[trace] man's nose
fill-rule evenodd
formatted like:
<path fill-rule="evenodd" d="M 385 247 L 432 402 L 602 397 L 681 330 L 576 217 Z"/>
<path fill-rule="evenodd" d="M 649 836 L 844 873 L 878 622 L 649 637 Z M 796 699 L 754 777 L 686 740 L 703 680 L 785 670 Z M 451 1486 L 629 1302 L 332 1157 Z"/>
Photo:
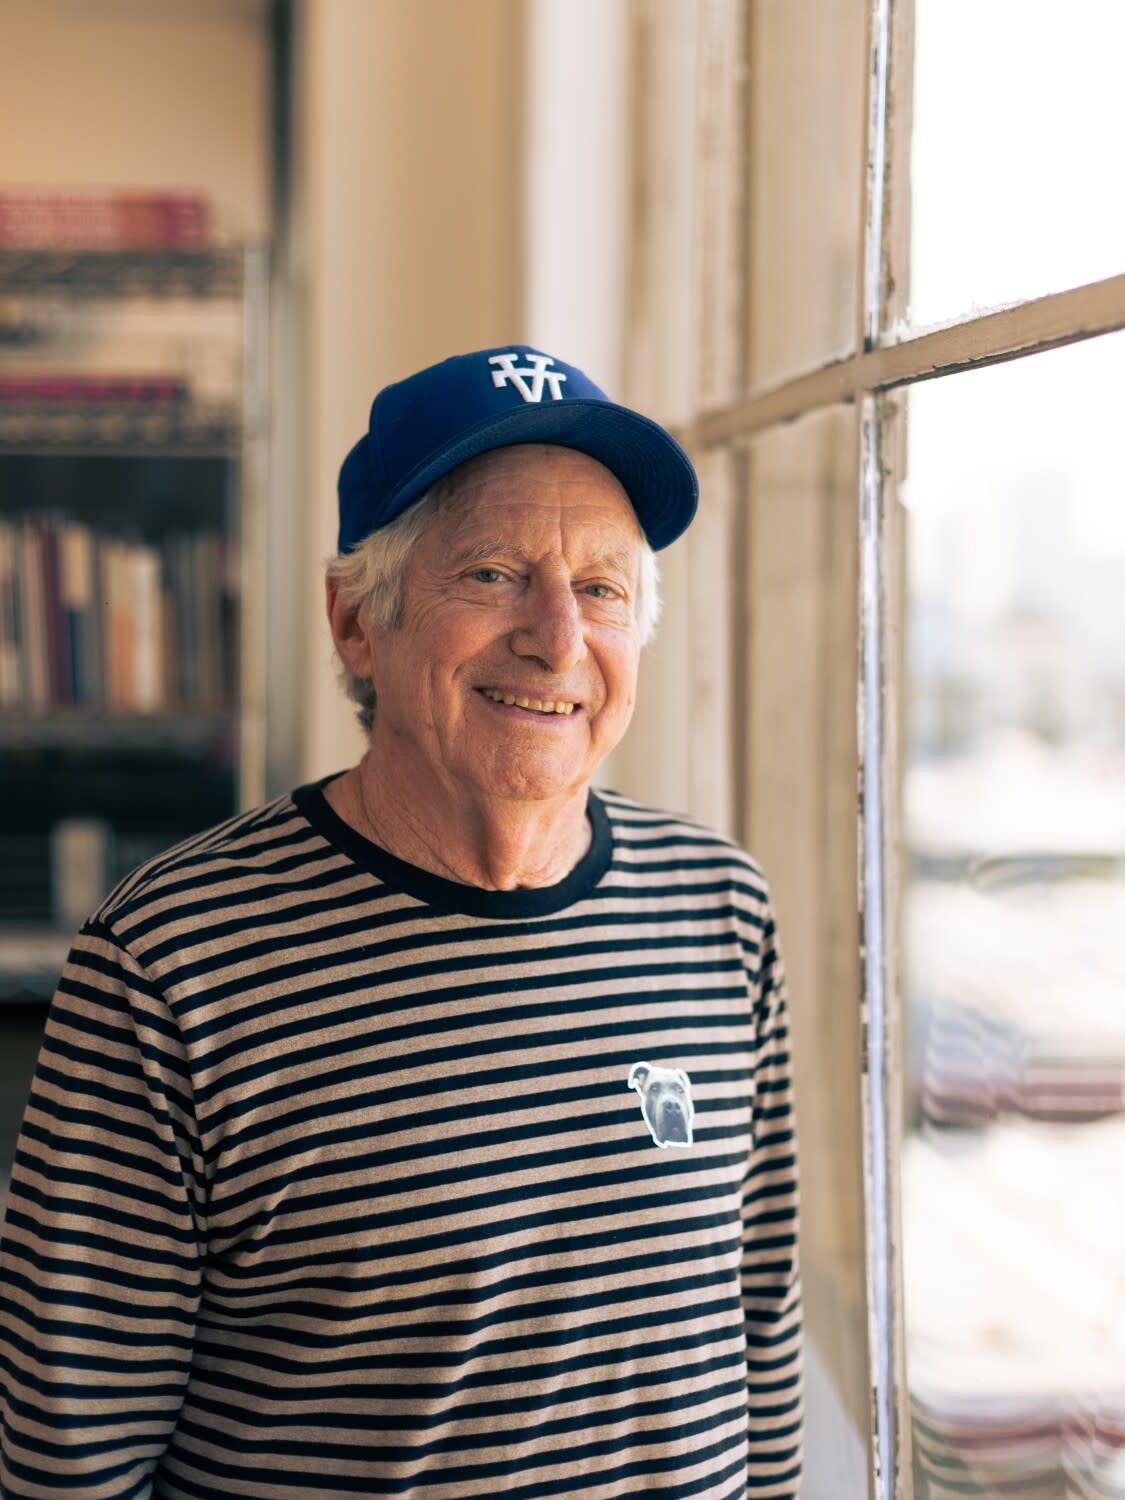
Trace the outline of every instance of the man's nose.
<path fill-rule="evenodd" d="M 537 660 L 545 669 L 556 675 L 564 674 L 580 661 L 585 651 L 581 613 L 569 578 L 536 579 L 525 597 L 522 620 L 512 634 L 512 650 L 521 657 Z"/>

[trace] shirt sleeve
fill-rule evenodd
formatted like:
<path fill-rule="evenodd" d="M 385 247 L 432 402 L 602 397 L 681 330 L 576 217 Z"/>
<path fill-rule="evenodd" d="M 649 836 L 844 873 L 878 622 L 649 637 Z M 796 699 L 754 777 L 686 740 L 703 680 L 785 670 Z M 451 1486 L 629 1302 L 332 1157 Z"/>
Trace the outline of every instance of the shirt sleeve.
<path fill-rule="evenodd" d="M 202 1159 L 194 1123 L 186 1055 L 178 1027 L 158 989 L 108 928 L 91 922 L 77 938 L 53 1001 L 17 1149 L 0 1254 L 0 1494 L 15 1500 L 64 1495 L 89 1500 L 144 1500 L 152 1494 L 152 1475 L 175 1424 L 187 1382 L 204 1263 Z"/>
<path fill-rule="evenodd" d="M 801 1353 L 801 1310 L 797 1231 L 797 1165 L 794 1099 L 785 983 L 772 912 L 767 908 L 757 947 L 755 1020 L 757 1037 L 754 1071 L 753 1147 L 744 1191 L 742 1278 L 747 1344 L 749 1436 L 748 1495 L 795 1500 L 800 1482 L 803 1409 Z"/>

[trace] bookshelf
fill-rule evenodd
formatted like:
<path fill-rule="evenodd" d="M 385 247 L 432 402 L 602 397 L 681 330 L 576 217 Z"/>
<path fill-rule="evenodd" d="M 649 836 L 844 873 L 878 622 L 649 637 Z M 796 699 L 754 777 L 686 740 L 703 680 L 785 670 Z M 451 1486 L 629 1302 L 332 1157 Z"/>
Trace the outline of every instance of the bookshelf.
<path fill-rule="evenodd" d="M 9 1159 L 45 1012 L 74 929 L 110 886 L 138 861 L 262 798 L 264 787 L 265 596 L 262 497 L 267 442 L 268 263 L 264 248 L 159 245 L 102 247 L 29 245 L 0 247 L 0 778 L 5 792 L 0 820 L 0 1031 L 5 1059 L 0 1121 L 0 1172 Z"/>

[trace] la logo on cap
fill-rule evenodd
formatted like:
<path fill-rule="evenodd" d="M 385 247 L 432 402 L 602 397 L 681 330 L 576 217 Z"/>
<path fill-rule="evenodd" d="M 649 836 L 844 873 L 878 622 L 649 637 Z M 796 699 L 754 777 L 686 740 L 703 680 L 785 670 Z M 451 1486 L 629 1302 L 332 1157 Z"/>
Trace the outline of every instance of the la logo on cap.
<path fill-rule="evenodd" d="M 540 354 L 528 354 L 528 365 L 516 369 L 517 353 L 510 352 L 489 356 L 489 364 L 497 367 L 492 370 L 493 385 L 498 389 L 510 384 L 515 387 L 524 401 L 538 403 L 543 400 L 544 387 L 548 387 L 552 401 L 562 399 L 561 385 L 568 379 L 565 373 L 547 368 L 556 362 L 550 357 Z"/>

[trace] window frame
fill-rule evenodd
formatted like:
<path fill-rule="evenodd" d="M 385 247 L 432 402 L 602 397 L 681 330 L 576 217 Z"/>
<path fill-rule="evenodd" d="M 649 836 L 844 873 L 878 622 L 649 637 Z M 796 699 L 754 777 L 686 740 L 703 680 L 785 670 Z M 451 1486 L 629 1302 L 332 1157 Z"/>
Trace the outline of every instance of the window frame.
<path fill-rule="evenodd" d="M 854 352 L 722 400 L 710 399 L 705 362 L 713 313 L 738 305 L 753 314 L 755 299 L 770 291 L 747 283 L 747 260 L 725 274 L 710 261 L 711 284 L 697 288 L 702 330 L 698 405 L 689 419 L 676 425 L 677 435 L 702 466 L 730 455 L 738 462 L 752 440 L 824 408 L 852 404 L 860 437 L 856 492 L 859 538 L 857 698 L 859 913 L 863 1055 L 861 1064 L 869 1369 L 871 1378 L 870 1483 L 874 1500 L 899 1500 L 912 1494 L 908 1392 L 905 1365 L 899 1176 L 901 1048 L 899 819 L 901 730 L 898 706 L 904 669 L 901 646 L 905 599 L 897 486 L 901 466 L 904 396 L 913 384 L 1026 357 L 1125 328 L 1125 274 L 959 318 L 936 329 L 907 329 L 905 317 L 909 272 L 909 155 L 912 120 L 914 0 L 866 0 L 866 95 L 862 233 Z M 746 160 L 727 176 L 726 198 L 715 192 L 712 157 L 726 131 L 714 129 L 718 106 L 702 95 L 696 145 L 701 181 L 699 234 L 706 240 L 713 219 L 712 242 L 731 243 L 730 215 L 744 210 Z M 754 0 L 706 0 L 699 10 L 700 53 L 713 58 L 719 38 L 733 56 L 743 56 Z M 745 720 L 745 704 L 735 703 L 735 766 L 744 759 L 737 726 Z"/>

